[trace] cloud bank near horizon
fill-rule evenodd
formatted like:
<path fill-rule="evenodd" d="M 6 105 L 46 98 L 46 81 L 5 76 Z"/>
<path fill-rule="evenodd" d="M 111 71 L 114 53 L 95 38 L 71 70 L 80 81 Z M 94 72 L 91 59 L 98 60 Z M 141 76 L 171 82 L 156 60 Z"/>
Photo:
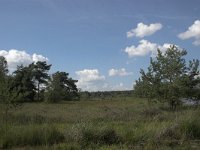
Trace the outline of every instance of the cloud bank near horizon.
<path fill-rule="evenodd" d="M 6 57 L 4 58 L 7 60 L 8 66 L 9 71 L 12 72 L 15 70 L 16 70 L 17 66 L 23 65 L 26 66 L 34 62 L 43 61 L 48 61 L 48 58 L 43 56 L 44 55 L 39 55 L 35 53 L 31 55 L 31 54 L 28 53 L 24 50 L 20 50 L 13 49 L 9 50 L 0 50 L 0 56 Z"/>

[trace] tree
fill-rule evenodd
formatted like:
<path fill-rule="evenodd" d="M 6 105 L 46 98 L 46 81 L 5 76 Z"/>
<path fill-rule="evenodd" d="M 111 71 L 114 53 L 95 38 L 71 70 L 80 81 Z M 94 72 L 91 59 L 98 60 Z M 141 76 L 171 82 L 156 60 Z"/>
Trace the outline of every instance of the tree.
<path fill-rule="evenodd" d="M 79 97 L 78 94 L 78 90 L 76 84 L 77 80 L 73 80 L 73 79 L 68 77 L 69 74 L 65 72 L 59 72 L 59 71 L 53 74 L 48 87 L 47 90 L 46 99 L 49 101 L 54 102 L 62 100 L 73 99 L 77 99 Z"/>
<path fill-rule="evenodd" d="M 6 80 L 8 71 L 7 67 L 7 63 L 6 59 L 2 56 L 0 56 L 0 100 L 1 102 L 5 100 L 5 95 L 7 88 L 6 90 L 7 82 L 7 78 Z"/>
<path fill-rule="evenodd" d="M 191 69 L 190 65 L 187 69 L 186 64 L 184 57 L 187 53 L 185 50 L 180 50 L 178 47 L 174 46 L 170 46 L 163 54 L 158 48 L 158 53 L 155 59 L 151 58 L 150 62 L 150 66 L 148 68 L 147 73 L 143 70 L 140 71 L 141 75 L 141 79 L 137 80 L 135 85 L 136 93 L 144 93 L 144 96 L 150 98 L 148 99 L 153 99 L 164 100 L 168 102 L 171 108 L 171 109 L 175 109 L 178 104 L 179 104 L 180 100 L 181 97 L 185 96 L 185 90 L 189 88 L 187 88 L 187 84 L 191 84 L 192 80 L 188 80 L 190 76 L 188 72 L 188 68 Z M 198 68 L 198 64 L 196 64 L 196 68 Z M 194 84 L 190 86 L 194 87 Z M 195 63 L 190 63 L 191 65 Z"/>
<path fill-rule="evenodd" d="M 8 75 L 8 68 L 6 59 L 4 57 L 0 56 L 0 102 L 2 107 L 1 109 L 4 117 L 3 117 L 2 121 L 5 121 L 5 131 L 7 135 L 8 127 L 8 123 L 9 111 L 14 109 L 13 108 L 17 109 L 15 108 L 20 105 L 15 101 L 13 92 L 11 91 L 10 90 L 10 85 L 12 78 L 12 77 Z"/>
<path fill-rule="evenodd" d="M 10 85 L 10 92 L 12 92 L 15 98 L 15 101 L 25 102 L 29 102 L 34 101 L 35 93 L 36 95 L 35 91 L 36 89 L 34 84 L 33 79 L 32 67 L 30 65 L 26 67 L 25 68 L 22 64 L 21 66 L 18 66 L 16 71 L 13 74 L 15 75 L 12 78 Z"/>
<path fill-rule="evenodd" d="M 41 90 L 40 85 L 43 84 L 44 86 L 49 82 L 47 82 L 49 78 L 48 71 L 50 70 L 51 66 L 52 65 L 47 65 L 47 64 L 44 60 L 44 62 L 39 61 L 34 64 L 33 62 L 30 66 L 32 67 L 33 71 L 33 76 L 34 80 L 37 85 L 37 99 L 39 102 L 40 98 L 40 92 L 42 89 Z"/>
<path fill-rule="evenodd" d="M 187 97 L 195 100 L 200 100 L 200 77 L 199 64 L 200 64 L 199 60 L 192 59 L 194 60 L 190 61 L 189 62 L 189 67 L 187 68 L 188 72 L 187 74 L 188 74 L 186 81 L 186 83 L 185 83 L 187 86 L 186 91 L 185 93 Z"/>
<path fill-rule="evenodd" d="M 8 72 L 8 67 L 7 69 L 8 65 L 7 67 L 7 62 L 5 58 L 2 56 L 0 56 L 0 73 L 1 77 L 4 76 L 6 76 Z"/>

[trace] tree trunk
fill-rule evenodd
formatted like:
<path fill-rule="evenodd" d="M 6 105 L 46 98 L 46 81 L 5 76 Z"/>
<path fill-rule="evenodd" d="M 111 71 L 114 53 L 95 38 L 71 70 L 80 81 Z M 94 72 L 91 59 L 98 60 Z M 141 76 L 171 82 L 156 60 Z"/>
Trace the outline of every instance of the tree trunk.
<path fill-rule="evenodd" d="M 40 94 L 40 83 L 38 83 L 38 88 L 37 101 L 41 100 L 40 99 L 40 96 L 39 98 Z"/>

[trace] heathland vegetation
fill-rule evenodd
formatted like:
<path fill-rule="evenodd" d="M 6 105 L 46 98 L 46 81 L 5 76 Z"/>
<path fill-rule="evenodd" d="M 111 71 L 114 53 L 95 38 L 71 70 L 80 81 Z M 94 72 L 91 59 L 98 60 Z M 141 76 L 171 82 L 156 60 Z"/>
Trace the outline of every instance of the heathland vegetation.
<path fill-rule="evenodd" d="M 76 84 L 77 80 L 70 78 L 68 73 L 58 71 L 50 75 L 49 72 L 51 66 L 44 62 L 33 63 L 28 66 L 20 66 L 11 74 L 8 72 L 7 63 L 4 57 L 0 57 L 0 149 L 64 149 L 68 150 L 91 149 L 128 149 L 153 149 L 199 149 L 200 145 L 200 111 L 198 105 L 190 106 L 183 106 L 181 98 L 188 98 L 198 102 L 200 98 L 200 87 L 199 60 L 194 60 L 187 62 L 184 57 L 187 53 L 185 50 L 181 50 L 175 46 L 171 46 L 165 53 L 158 50 L 158 55 L 150 60 L 150 65 L 146 71 L 141 70 L 141 77 L 137 80 L 133 90 L 129 91 L 117 91 L 93 92 L 81 91 L 77 89 Z"/>

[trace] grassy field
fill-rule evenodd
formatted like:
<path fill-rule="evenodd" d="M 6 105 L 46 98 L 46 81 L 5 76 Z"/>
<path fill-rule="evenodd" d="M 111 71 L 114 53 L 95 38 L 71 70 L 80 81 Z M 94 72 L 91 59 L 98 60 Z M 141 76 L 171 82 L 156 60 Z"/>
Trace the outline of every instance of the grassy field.
<path fill-rule="evenodd" d="M 171 111 L 164 104 L 154 103 L 148 103 L 148 101 L 144 99 L 128 98 L 123 98 L 123 100 L 118 99 L 114 100 L 84 101 L 73 101 L 56 104 L 36 103 L 30 103 L 24 104 L 17 109 L 9 112 L 7 118 L 1 108 L 0 137 L 0 149 L 13 149 L 17 150 L 34 149 L 47 149 L 68 150 L 91 149 L 107 150 L 130 149 L 143 149 L 152 150 L 157 149 L 162 150 L 178 149 L 182 150 L 193 149 L 199 149 L 200 145 L 200 112 L 199 108 L 191 108 L 185 107 L 180 108 L 176 111 Z"/>

